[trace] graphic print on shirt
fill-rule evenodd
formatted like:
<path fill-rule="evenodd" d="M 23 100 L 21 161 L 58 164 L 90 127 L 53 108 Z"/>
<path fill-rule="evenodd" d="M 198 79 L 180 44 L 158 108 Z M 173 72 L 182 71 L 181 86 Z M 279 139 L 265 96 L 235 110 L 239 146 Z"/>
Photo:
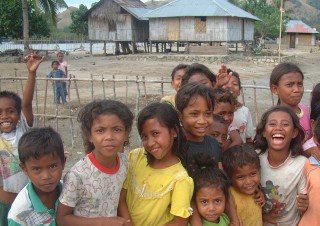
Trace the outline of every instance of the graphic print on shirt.
<path fill-rule="evenodd" d="M 266 196 L 266 203 L 264 208 L 268 213 L 272 208 L 274 205 L 275 209 L 279 210 L 279 214 L 284 215 L 285 215 L 289 212 L 285 210 L 286 204 L 284 201 L 288 197 L 286 197 L 279 193 L 279 187 L 278 185 L 274 185 L 272 181 L 268 180 L 267 182 L 266 180 L 266 187 L 262 187 L 262 189 Z"/>

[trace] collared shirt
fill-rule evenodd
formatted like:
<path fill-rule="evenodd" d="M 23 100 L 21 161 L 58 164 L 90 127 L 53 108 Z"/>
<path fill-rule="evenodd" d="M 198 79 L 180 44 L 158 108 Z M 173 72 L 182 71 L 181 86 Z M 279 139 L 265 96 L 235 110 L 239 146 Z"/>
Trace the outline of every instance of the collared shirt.
<path fill-rule="evenodd" d="M 55 209 L 50 209 L 45 206 L 39 197 L 34 189 L 32 182 L 29 182 L 19 193 L 12 205 L 8 215 L 8 222 L 9 226 L 52 226 L 56 226 L 56 211 L 58 204 L 58 197 L 55 203 Z M 62 184 L 60 181 L 59 185 L 59 194 L 62 189 Z"/>

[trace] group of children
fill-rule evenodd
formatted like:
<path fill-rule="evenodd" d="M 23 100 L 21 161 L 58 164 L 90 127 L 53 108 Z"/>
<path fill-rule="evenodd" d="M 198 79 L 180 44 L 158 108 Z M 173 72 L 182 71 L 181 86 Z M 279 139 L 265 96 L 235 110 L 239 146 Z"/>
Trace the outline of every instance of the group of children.
<path fill-rule="evenodd" d="M 56 225 L 89 225 L 184 226 L 242 225 L 246 226 L 273 225 L 320 225 L 320 217 L 316 214 L 319 207 L 318 196 L 319 161 L 318 154 L 320 138 L 319 85 L 314 88 L 311 105 L 312 131 L 310 123 L 308 109 L 300 103 L 303 93 L 303 73 L 295 64 L 282 63 L 275 67 L 270 78 L 270 90 L 279 97 L 278 105 L 264 112 L 254 134 L 250 111 L 236 100 L 242 89 L 239 74 L 222 65 L 217 76 L 203 64 L 179 65 L 172 72 L 172 85 L 177 91 L 176 95 L 163 98 L 161 103 L 152 103 L 140 111 L 136 119 L 138 131 L 143 147 L 132 150 L 128 157 L 123 151 L 128 144 L 134 116 L 125 104 L 112 100 L 96 100 L 86 105 L 80 110 L 78 118 L 81 128 L 86 155 L 69 170 L 60 183 L 65 160 L 61 137 L 52 128 L 34 128 L 27 131 L 33 125 L 32 100 L 36 69 L 43 60 L 31 51 L 31 56 L 24 58 L 30 71 L 22 103 L 17 96 L 8 92 L 0 92 L 0 123 L 2 147 L 0 153 L 0 201 L 1 225 Z M 314 145 L 303 153 L 303 143 L 308 141 L 313 137 Z M 308 160 L 303 155 L 312 155 Z"/>

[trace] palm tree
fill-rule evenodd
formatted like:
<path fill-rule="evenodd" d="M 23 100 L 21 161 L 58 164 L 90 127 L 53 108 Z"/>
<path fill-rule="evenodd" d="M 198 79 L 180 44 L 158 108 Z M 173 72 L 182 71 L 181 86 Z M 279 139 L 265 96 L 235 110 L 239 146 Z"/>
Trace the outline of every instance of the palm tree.
<path fill-rule="evenodd" d="M 48 17 L 51 21 L 52 24 L 56 26 L 56 21 L 57 17 L 58 9 L 68 7 L 64 0 L 21 0 L 22 2 L 23 23 L 23 32 L 24 46 L 25 52 L 28 48 L 29 44 L 29 25 L 28 8 L 28 4 L 32 4 L 33 5 L 35 10 L 38 11 L 43 11 Z"/>

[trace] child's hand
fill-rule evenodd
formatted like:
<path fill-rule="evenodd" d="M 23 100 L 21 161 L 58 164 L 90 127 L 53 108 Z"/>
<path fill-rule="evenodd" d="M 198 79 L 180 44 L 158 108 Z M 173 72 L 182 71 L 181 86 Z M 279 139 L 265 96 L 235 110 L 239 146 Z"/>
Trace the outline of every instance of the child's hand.
<path fill-rule="evenodd" d="M 297 204 L 298 209 L 302 214 L 305 213 L 308 208 L 309 204 L 309 198 L 308 194 L 304 194 L 300 193 L 297 196 Z"/>
<path fill-rule="evenodd" d="M 265 198 L 264 193 L 258 188 L 257 188 L 254 194 L 255 203 L 262 207 L 264 206 L 266 201 Z"/>
<path fill-rule="evenodd" d="M 29 48 L 30 54 L 24 57 L 24 61 L 26 64 L 29 72 L 31 73 L 35 73 L 39 65 L 44 61 L 45 57 L 46 56 L 43 56 L 41 57 L 36 54 L 32 48 Z"/>
<path fill-rule="evenodd" d="M 121 218 L 123 217 L 108 217 L 107 219 L 103 218 L 100 225 L 102 226 L 106 225 L 111 226 L 133 226 L 132 222 L 130 221 L 132 220 Z"/>
<path fill-rule="evenodd" d="M 279 213 L 285 208 L 283 207 L 279 207 L 279 206 L 275 204 L 274 206 L 273 204 L 271 211 L 267 213 L 263 213 L 263 221 L 266 222 L 279 226 L 280 224 L 275 220 L 278 218 L 284 217 Z"/>
<path fill-rule="evenodd" d="M 232 73 L 231 71 L 228 75 L 227 70 L 227 69 L 226 65 L 222 64 L 220 68 L 216 77 L 216 87 L 219 88 L 220 88 L 227 84 L 230 79 L 232 75 Z"/>

